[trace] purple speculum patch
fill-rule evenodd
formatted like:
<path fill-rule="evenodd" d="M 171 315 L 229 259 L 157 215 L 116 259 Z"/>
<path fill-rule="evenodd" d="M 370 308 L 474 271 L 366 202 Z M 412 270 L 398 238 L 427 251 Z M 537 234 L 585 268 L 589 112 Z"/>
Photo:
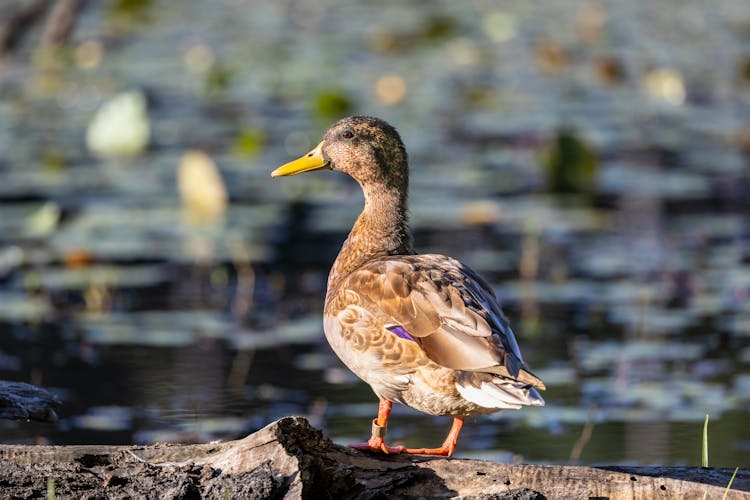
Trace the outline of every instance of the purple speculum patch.
<path fill-rule="evenodd" d="M 387 329 L 399 337 L 411 341 L 416 342 L 414 338 L 410 335 L 408 331 L 399 325 L 394 325 L 386 327 Z"/>

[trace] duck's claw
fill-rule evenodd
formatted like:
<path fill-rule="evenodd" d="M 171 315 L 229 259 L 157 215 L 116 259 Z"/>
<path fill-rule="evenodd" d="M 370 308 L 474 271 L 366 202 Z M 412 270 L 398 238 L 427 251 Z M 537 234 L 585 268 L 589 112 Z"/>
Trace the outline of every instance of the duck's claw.
<path fill-rule="evenodd" d="M 403 453 L 410 454 L 427 455 L 438 456 L 442 456 L 451 457 L 455 449 L 455 445 L 451 447 L 444 446 L 440 448 L 428 448 L 412 449 L 408 448 L 402 451 Z"/>
<path fill-rule="evenodd" d="M 458 439 L 463 423 L 463 419 L 459 417 L 455 417 L 450 431 L 444 442 L 440 448 L 405 449 L 403 453 L 424 455 L 441 456 L 451 457 L 456 447 Z"/>
<path fill-rule="evenodd" d="M 404 446 L 387 446 L 382 437 L 373 436 L 366 442 L 349 444 L 348 447 L 355 449 L 367 451 L 376 452 L 387 454 L 397 454 L 408 451 Z"/>
<path fill-rule="evenodd" d="M 456 447 L 458 438 L 463 424 L 463 418 L 459 417 L 455 417 L 450 431 L 448 435 L 440 448 L 425 448 L 413 449 L 402 446 L 389 447 L 385 444 L 384 439 L 386 432 L 386 422 L 391 410 L 391 402 L 387 400 L 381 400 L 379 408 L 379 417 L 373 420 L 371 438 L 366 442 L 349 444 L 348 446 L 355 449 L 388 454 L 398 454 L 403 453 L 407 454 L 441 456 L 451 457 Z"/>
<path fill-rule="evenodd" d="M 386 432 L 386 422 L 391 410 L 392 402 L 385 400 L 381 400 L 379 407 L 379 414 L 378 418 L 374 419 L 372 423 L 372 434 L 370 439 L 366 442 L 349 444 L 348 446 L 355 449 L 388 454 L 398 454 L 406 451 L 405 446 L 400 446 L 390 447 L 385 444 L 384 439 Z"/>

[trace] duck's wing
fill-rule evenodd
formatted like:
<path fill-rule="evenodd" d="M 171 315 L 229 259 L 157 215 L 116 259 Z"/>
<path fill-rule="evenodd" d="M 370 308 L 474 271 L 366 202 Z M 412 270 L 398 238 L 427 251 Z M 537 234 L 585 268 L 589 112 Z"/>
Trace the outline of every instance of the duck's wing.
<path fill-rule="evenodd" d="M 350 293 L 356 293 L 372 312 L 380 316 L 389 330 L 395 334 L 418 343 L 426 355 L 437 364 L 456 370 L 490 374 L 535 388 L 544 389 L 544 383 L 526 368 L 513 332 L 501 311 L 490 287 L 472 270 L 458 261 L 441 255 L 411 255 L 389 257 L 373 260 L 348 276 L 340 285 Z"/>

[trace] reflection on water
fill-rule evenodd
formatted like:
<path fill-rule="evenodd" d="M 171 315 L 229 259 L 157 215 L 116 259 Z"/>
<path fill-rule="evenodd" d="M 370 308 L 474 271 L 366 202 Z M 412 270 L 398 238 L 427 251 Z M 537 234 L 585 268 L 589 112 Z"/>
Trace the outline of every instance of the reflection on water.
<path fill-rule="evenodd" d="M 37 434 L 54 443 L 144 443 L 170 441 L 197 442 L 242 436 L 283 415 L 304 414 L 341 444 L 363 438 L 377 403 L 368 386 L 355 379 L 334 357 L 318 337 L 239 351 L 228 340 L 209 333 L 189 344 L 176 339 L 177 346 L 122 343 L 91 344 L 80 336 L 68 336 L 52 327 L 44 327 L 29 341 L 17 339 L 7 347 L 19 357 L 18 367 L 42 366 L 29 375 L 37 382 L 60 391 L 65 401 L 60 425 L 3 423 L 4 442 L 25 442 Z M 623 396 L 585 387 L 597 378 L 586 379 L 559 359 L 559 352 L 548 368 L 539 370 L 549 382 L 548 406 L 469 420 L 457 455 L 508 461 L 564 462 L 569 460 L 587 422 L 593 424 L 590 440 L 584 443 L 578 460 L 585 463 L 697 464 L 703 412 L 692 401 L 668 399 L 669 409 L 659 400 L 670 395 L 662 386 L 649 391 L 642 401 L 612 400 Z M 747 455 L 750 439 L 745 428 L 746 412 L 726 409 L 737 396 L 727 395 L 723 384 L 705 384 L 695 381 L 694 398 L 705 388 L 722 390 L 722 411 L 713 411 L 710 430 L 712 464 L 742 463 Z M 429 417 L 397 405 L 389 432 L 394 441 L 414 444 L 440 442 L 449 426 L 449 419 Z M 532 353 L 539 353 L 545 338 L 526 342 Z M 645 391 L 643 384 L 635 384 L 631 392 Z"/>
<path fill-rule="evenodd" d="M 737 69 L 747 64 L 744 2 L 727 0 L 718 11 L 704 16 L 705 6 L 681 1 L 599 6 L 576 0 L 502 6 L 437 2 L 432 10 L 354 2 L 333 11 L 311 1 L 303 13 L 289 3 L 227 1 L 218 9 L 190 0 L 166 8 L 152 1 L 134 18 L 111 15 L 105 2 L 85 8 L 77 27 L 72 66 L 38 67 L 31 63 L 34 41 L 26 38 L 0 69 L 0 319 L 0 378 L 29 381 L 56 390 L 64 401 L 59 425 L 0 422 L 3 442 L 112 443 L 209 440 L 239 437 L 287 414 L 304 414 L 339 442 L 363 440 L 376 410 L 375 395 L 340 364 L 322 339 L 321 314 L 327 271 L 362 203 L 358 186 L 342 176 L 320 173 L 273 183 L 271 169 L 308 149 L 340 111 L 380 115 L 399 127 L 412 157 L 411 215 L 418 249 L 460 257 L 491 281 L 519 335 L 527 361 L 548 385 L 547 406 L 468 420 L 457 455 L 543 462 L 698 464 L 703 416 L 710 414 L 710 465 L 734 466 L 750 463 L 750 255 L 747 75 Z M 133 86 L 145 91 L 150 142 L 143 153 L 127 159 L 86 150 L 84 135 L 98 107 Z M 397 406 L 388 432 L 393 440 L 419 446 L 440 444 L 450 423 Z"/>

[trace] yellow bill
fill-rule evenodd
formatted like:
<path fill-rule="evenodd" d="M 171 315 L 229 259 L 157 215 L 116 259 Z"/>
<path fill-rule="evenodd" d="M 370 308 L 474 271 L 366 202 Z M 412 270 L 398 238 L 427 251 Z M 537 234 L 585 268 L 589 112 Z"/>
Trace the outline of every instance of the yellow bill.
<path fill-rule="evenodd" d="M 304 172 L 328 168 L 329 163 L 324 157 L 322 151 L 323 142 L 320 142 L 315 148 L 305 155 L 274 170 L 271 174 L 272 177 L 289 176 L 299 174 Z"/>

